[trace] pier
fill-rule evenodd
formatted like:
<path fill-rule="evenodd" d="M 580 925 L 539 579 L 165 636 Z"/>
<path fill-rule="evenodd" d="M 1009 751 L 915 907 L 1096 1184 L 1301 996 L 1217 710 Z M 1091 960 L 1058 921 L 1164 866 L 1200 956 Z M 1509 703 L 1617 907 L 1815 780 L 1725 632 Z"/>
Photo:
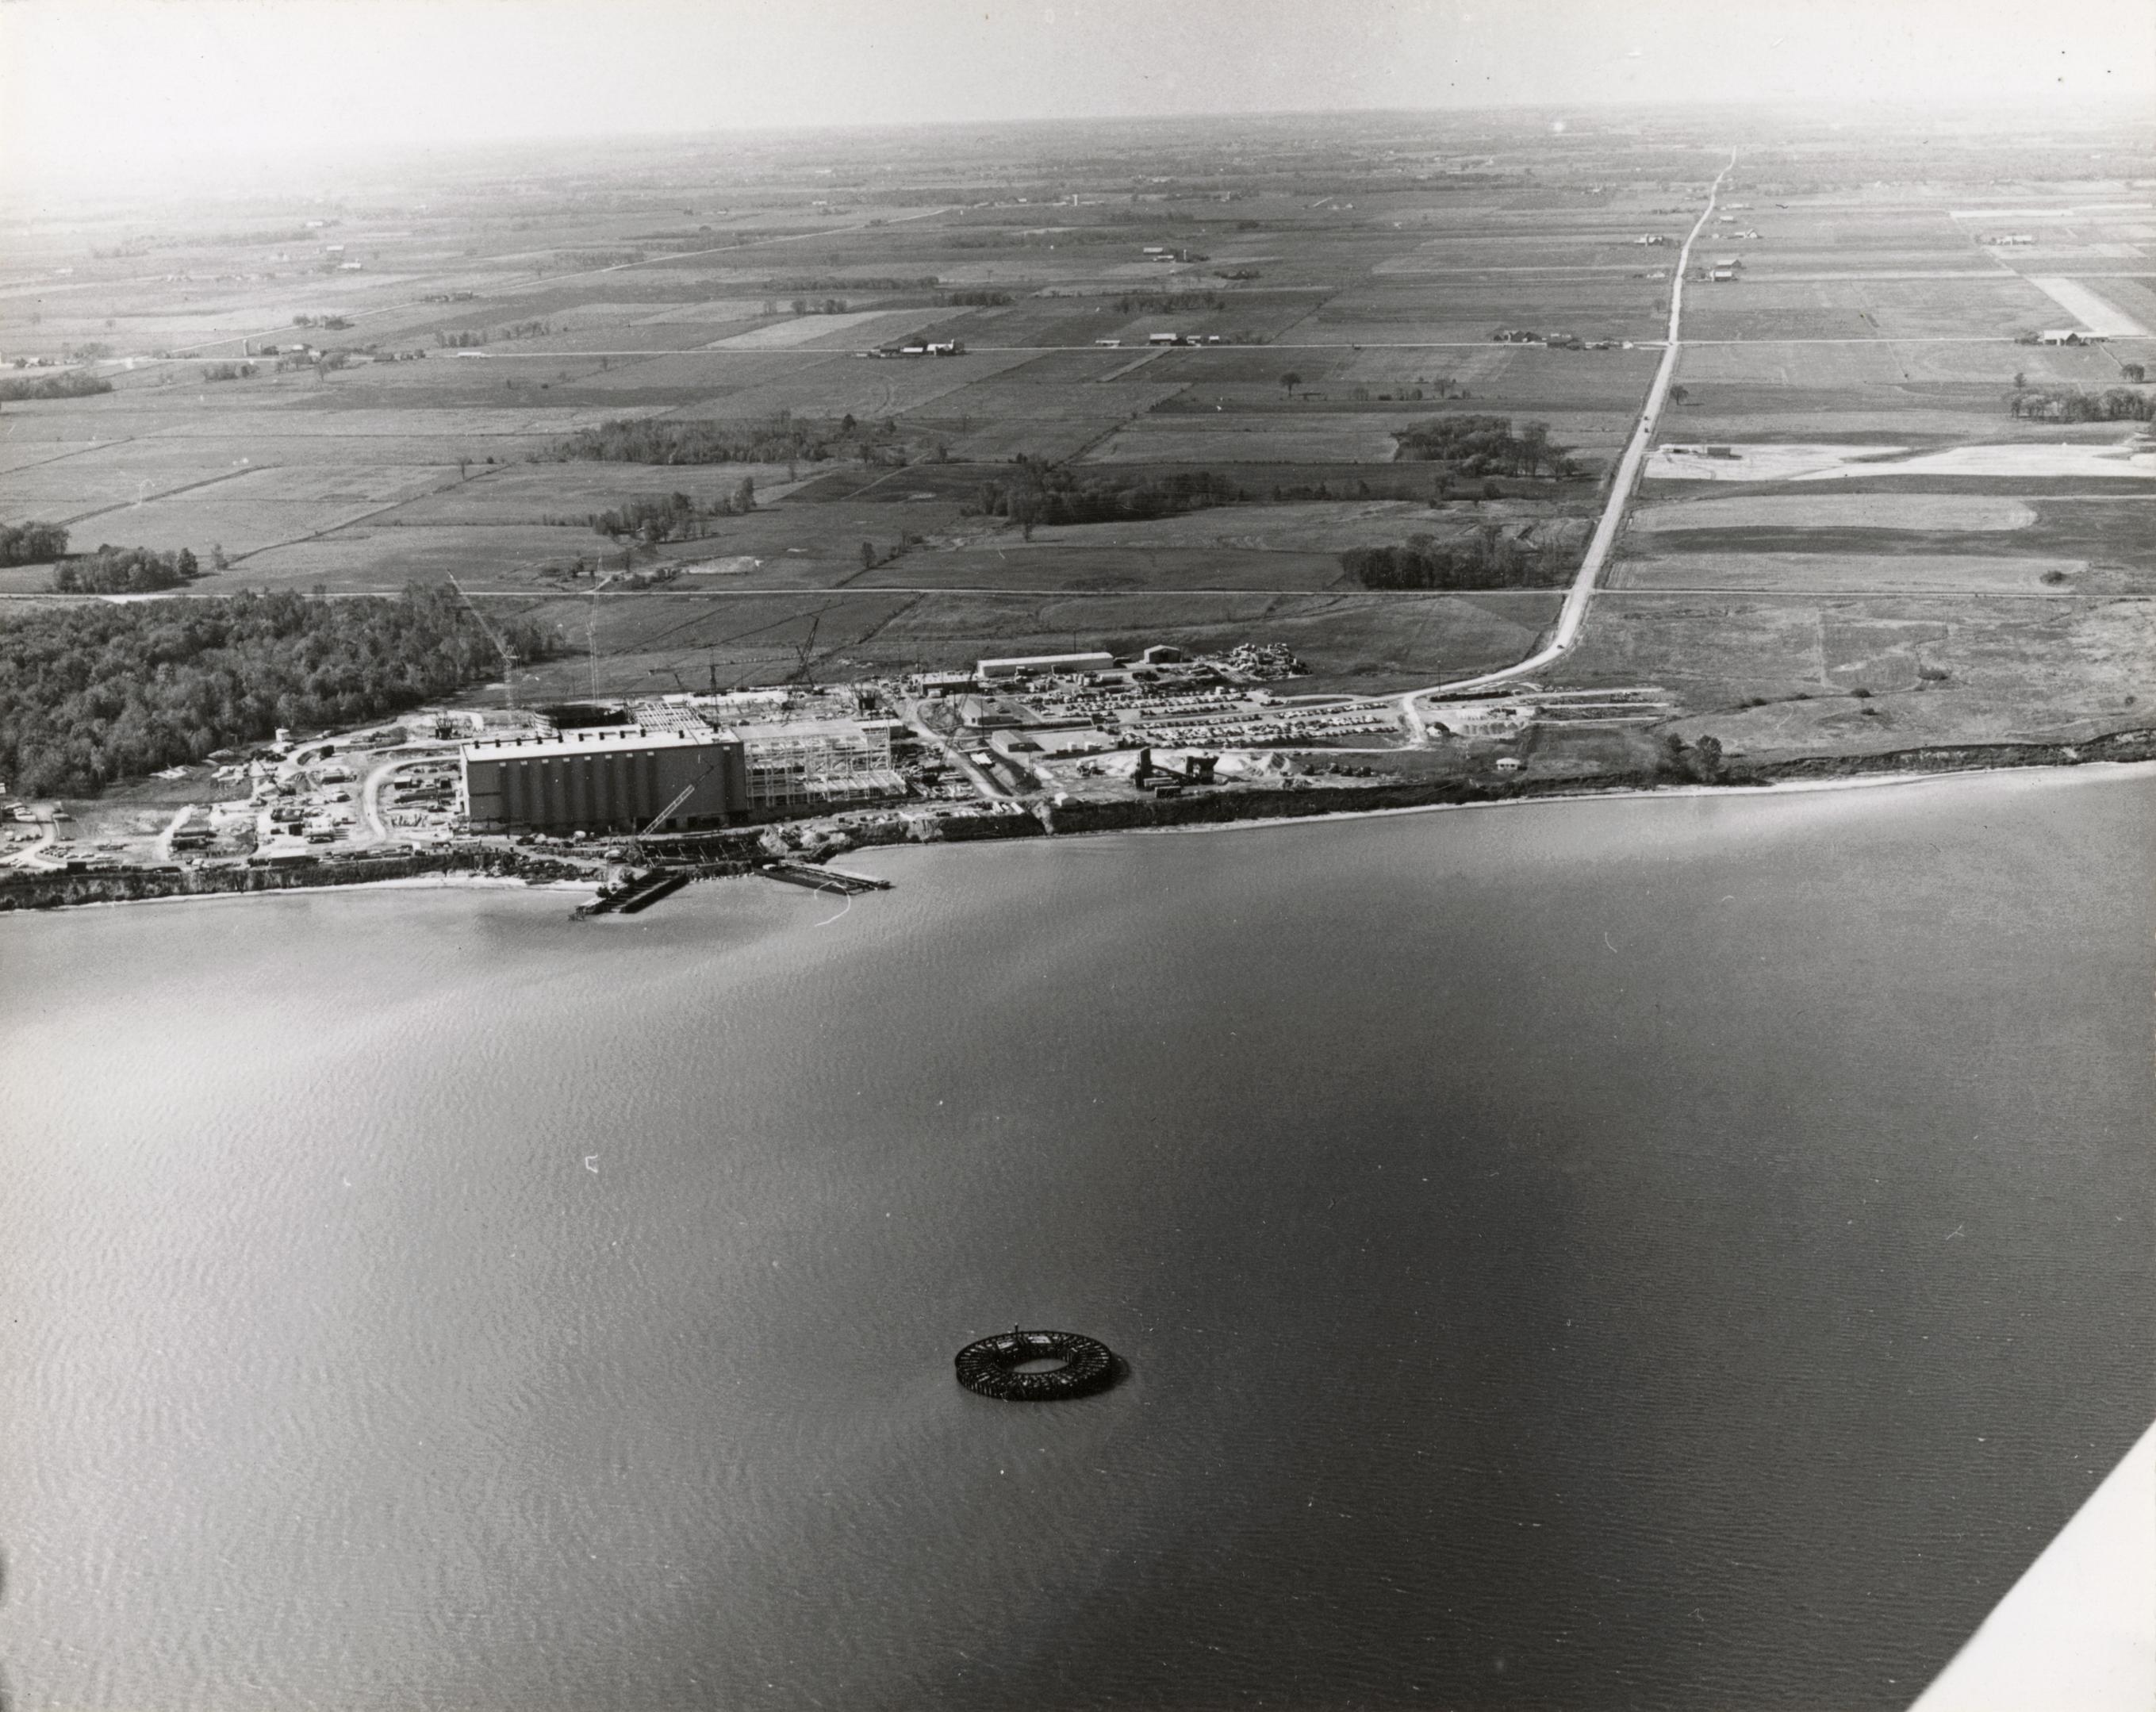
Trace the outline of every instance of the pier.
<path fill-rule="evenodd" d="M 891 882 L 873 877 L 803 863 L 773 862 L 758 871 L 769 877 L 812 889 L 850 896 L 867 892 L 892 889 Z"/>
<path fill-rule="evenodd" d="M 572 915 L 578 919 L 587 919 L 609 913 L 636 914 L 686 885 L 692 876 L 675 871 L 653 872 L 629 881 L 616 890 L 604 892 L 576 908 Z"/>

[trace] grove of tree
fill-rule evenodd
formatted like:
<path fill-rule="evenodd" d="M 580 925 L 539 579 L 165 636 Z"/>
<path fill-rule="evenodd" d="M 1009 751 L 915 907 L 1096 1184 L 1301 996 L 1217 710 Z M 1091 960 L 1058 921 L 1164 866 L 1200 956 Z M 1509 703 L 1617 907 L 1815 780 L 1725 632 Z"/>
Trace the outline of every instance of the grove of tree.
<path fill-rule="evenodd" d="M 12 525 L 0 525 L 0 567 L 44 563 L 61 558 L 67 552 L 68 531 L 61 525 L 32 522 Z"/>
<path fill-rule="evenodd" d="M 2123 420 L 2149 420 L 2156 409 L 2156 393 L 2122 387 L 2097 390 L 2064 387 L 2017 389 L 2009 398 L 2010 413 L 2019 418 L 2051 422 L 2074 423 Z"/>
<path fill-rule="evenodd" d="M 0 402 L 66 398 L 109 393 L 114 390 L 110 382 L 80 371 L 72 370 L 52 374 L 36 376 L 9 376 L 0 378 Z"/>
<path fill-rule="evenodd" d="M 305 727 L 362 722 L 444 697 L 499 671 L 499 654 L 450 589 L 413 584 L 399 597 L 326 601 L 286 593 L 33 609 L 0 628 L 0 774 L 22 795 L 90 794 L 110 782 L 200 759 L 223 747 L 270 737 L 278 727 Z M 520 660 L 542 659 L 554 651 L 559 638 L 526 620 L 501 619 L 495 627 Z"/>
<path fill-rule="evenodd" d="M 1428 533 L 1414 535 L 1403 545 L 1352 548 L 1340 555 L 1343 569 L 1363 587 L 1374 589 L 1455 590 L 1558 586 L 1568 579 L 1576 566 L 1568 554 L 1541 549 L 1493 524 L 1485 524 L 1465 539 L 1441 542 Z"/>
<path fill-rule="evenodd" d="M 1149 519 L 1238 502 L 1249 497 L 1245 489 L 1231 477 L 1209 471 L 1183 472 L 1133 481 L 1098 476 L 1080 478 L 1068 470 L 1022 455 L 1014 461 L 1013 474 L 1006 480 L 983 483 L 976 496 L 976 509 L 984 515 L 1006 517 L 1019 523 L 1029 537 L 1034 526 Z"/>
<path fill-rule="evenodd" d="M 1578 472 L 1567 448 L 1550 441 L 1547 424 L 1528 421 L 1517 433 L 1510 419 L 1484 414 L 1449 414 L 1432 418 L 1394 433 L 1401 460 L 1442 463 L 1468 476 L 1568 476 Z"/>
<path fill-rule="evenodd" d="M 196 580 L 201 573 L 196 556 L 188 549 L 163 552 L 141 548 L 118 548 L 101 544 L 94 553 L 61 560 L 54 565 L 50 586 L 54 593 L 105 594 L 152 593 L 180 587 Z"/>
<path fill-rule="evenodd" d="M 761 424 L 705 420 L 617 419 L 578 431 L 553 446 L 550 456 L 557 460 L 587 460 L 658 465 L 817 462 L 849 455 L 872 462 L 905 462 L 907 445 L 896 424 L 887 419 L 862 425 L 850 414 L 836 421 L 794 417 L 788 414 Z"/>

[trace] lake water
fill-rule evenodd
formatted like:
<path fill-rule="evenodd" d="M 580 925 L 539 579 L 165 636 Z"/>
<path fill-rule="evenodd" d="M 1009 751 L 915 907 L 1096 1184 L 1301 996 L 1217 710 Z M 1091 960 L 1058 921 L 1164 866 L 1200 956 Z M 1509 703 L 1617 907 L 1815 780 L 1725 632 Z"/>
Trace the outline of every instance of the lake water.
<path fill-rule="evenodd" d="M 849 904 L 757 880 L 699 885 L 635 920 L 572 923 L 562 894 L 435 891 L 223 900 L 0 920 L 0 1651 L 15 1709 L 1328 1707 L 1846 1709 L 1905 1706 L 2156 1414 L 2151 1328 L 2154 777 L 2090 769 L 1828 793 L 1548 805 L 1220 832 L 878 852 L 855 860 L 899 885 Z M 955 1386 L 952 1353 L 1014 1321 L 1093 1334 L 1128 1360 L 1124 1384 L 1079 1403 L 1004 1405 Z"/>

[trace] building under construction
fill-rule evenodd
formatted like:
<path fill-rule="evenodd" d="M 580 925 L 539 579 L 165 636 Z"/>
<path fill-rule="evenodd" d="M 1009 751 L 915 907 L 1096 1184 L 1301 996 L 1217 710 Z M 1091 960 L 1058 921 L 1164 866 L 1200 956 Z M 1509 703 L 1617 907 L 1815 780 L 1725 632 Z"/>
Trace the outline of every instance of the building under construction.
<path fill-rule="evenodd" d="M 468 816 L 475 830 L 567 831 L 689 830 L 770 815 L 814 811 L 906 795 L 907 786 L 891 760 L 895 721 L 823 720 L 717 727 L 705 723 L 686 707 L 672 707 L 670 717 L 615 726 L 485 739 L 463 746 L 463 776 Z"/>
<path fill-rule="evenodd" d="M 748 799 L 754 808 L 768 812 L 806 811 L 906 795 L 906 785 L 893 765 L 892 746 L 896 722 L 886 720 L 830 720 L 744 727 Z"/>

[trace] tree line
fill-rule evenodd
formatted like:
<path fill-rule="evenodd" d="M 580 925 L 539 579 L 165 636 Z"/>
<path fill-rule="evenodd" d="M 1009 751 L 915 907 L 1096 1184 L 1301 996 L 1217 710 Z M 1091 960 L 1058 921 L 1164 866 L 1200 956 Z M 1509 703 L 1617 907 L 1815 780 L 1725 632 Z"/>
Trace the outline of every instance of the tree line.
<path fill-rule="evenodd" d="M 0 378 L 0 402 L 67 398 L 109 393 L 114 389 L 110 382 L 76 369 L 49 375 Z"/>
<path fill-rule="evenodd" d="M 825 292 L 834 290 L 865 291 L 920 290 L 937 287 L 940 283 L 938 276 L 932 275 L 910 278 L 877 276 L 850 278 L 829 278 L 818 275 L 803 278 L 773 278 L 765 282 L 761 289 L 771 292 Z"/>
<path fill-rule="evenodd" d="M 746 476 L 728 493 L 701 505 L 686 493 L 678 491 L 660 497 L 631 500 L 608 510 L 587 514 L 584 521 L 594 532 L 617 540 L 629 535 L 648 546 L 667 541 L 701 539 L 711 532 L 705 525 L 710 518 L 744 514 L 755 509 L 753 480 Z"/>
<path fill-rule="evenodd" d="M 198 579 L 202 573 L 196 556 L 188 549 L 163 552 L 141 548 L 123 548 L 102 544 L 92 553 L 61 560 L 54 568 L 50 585 L 53 592 L 68 594 L 147 594 L 182 586 Z"/>
<path fill-rule="evenodd" d="M 1343 570 L 1363 586 L 1373 589 L 1455 590 L 1557 586 L 1567 580 L 1574 567 L 1565 561 L 1569 556 L 1548 553 L 1489 523 L 1462 540 L 1440 542 L 1427 533 L 1414 535 L 1403 545 L 1351 548 L 1340 555 Z"/>
<path fill-rule="evenodd" d="M 1571 476 L 1578 472 L 1568 448 L 1551 442 L 1548 424 L 1530 421 L 1515 433 L 1511 419 L 1482 414 L 1437 416 L 1394 433 L 1400 460 L 1440 462 L 1465 475 Z"/>
<path fill-rule="evenodd" d="M 756 424 L 652 419 L 617 419 L 578 431 L 556 445 L 548 455 L 555 460 L 588 460 L 660 465 L 821 462 L 837 456 L 855 456 L 870 463 L 903 463 L 908 447 L 896 422 L 886 417 L 864 426 L 849 413 L 838 421 L 794 417 L 788 411 L 767 422 Z"/>
<path fill-rule="evenodd" d="M 0 567 L 45 563 L 62 558 L 67 551 L 68 531 L 59 525 L 33 522 L 13 525 L 0 525 Z"/>
<path fill-rule="evenodd" d="M 1243 501 L 1249 495 L 1233 478 L 1208 471 L 1183 472 L 1131 482 L 1095 475 L 1080 478 L 1068 470 L 1022 455 L 1014 461 L 1014 473 L 1008 480 L 983 483 L 976 494 L 975 509 L 983 515 L 1006 517 L 1019 523 L 1026 539 L 1036 526 L 1151 519 Z"/>
<path fill-rule="evenodd" d="M 1140 291 L 1122 294 L 1116 298 L 1115 307 L 1119 314 L 1193 312 L 1201 310 L 1216 310 L 1225 306 L 1226 301 L 1219 293 L 1208 290 L 1184 291 Z"/>
<path fill-rule="evenodd" d="M 2097 390 L 2065 387 L 2019 388 L 2009 398 L 2010 413 L 2018 418 L 2052 422 L 2071 423 L 2126 420 L 2148 421 L 2156 409 L 2156 394 L 2123 387 Z"/>
<path fill-rule="evenodd" d="M 448 695 L 499 670 L 499 655 L 450 591 L 413 584 L 401 597 L 326 601 L 284 593 L 33 610 L 0 630 L 0 772 L 23 795 L 89 794 L 110 782 L 203 758 L 219 748 L 269 737 L 278 727 L 305 727 L 364 722 Z M 503 620 L 495 626 L 521 661 L 547 657 L 558 639 L 526 620 Z"/>

